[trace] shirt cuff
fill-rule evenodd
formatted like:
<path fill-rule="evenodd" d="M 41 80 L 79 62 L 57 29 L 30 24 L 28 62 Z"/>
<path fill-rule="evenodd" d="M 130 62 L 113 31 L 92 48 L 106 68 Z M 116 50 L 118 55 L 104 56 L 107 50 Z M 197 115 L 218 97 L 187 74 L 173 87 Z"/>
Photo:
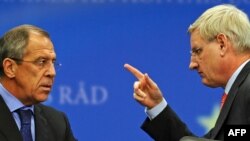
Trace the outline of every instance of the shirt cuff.
<path fill-rule="evenodd" d="M 145 112 L 150 120 L 152 120 L 162 112 L 167 105 L 167 101 L 163 98 L 163 100 L 157 105 L 151 109 L 145 108 Z"/>

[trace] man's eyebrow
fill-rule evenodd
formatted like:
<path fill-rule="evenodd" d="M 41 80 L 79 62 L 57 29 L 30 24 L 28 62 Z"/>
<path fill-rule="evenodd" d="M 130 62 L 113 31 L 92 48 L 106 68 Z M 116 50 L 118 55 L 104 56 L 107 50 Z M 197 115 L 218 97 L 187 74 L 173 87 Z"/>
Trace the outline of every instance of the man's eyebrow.
<path fill-rule="evenodd" d="M 52 60 L 56 60 L 56 57 L 52 57 L 52 58 L 48 56 L 40 56 L 36 57 L 36 60 L 41 59 Z"/>

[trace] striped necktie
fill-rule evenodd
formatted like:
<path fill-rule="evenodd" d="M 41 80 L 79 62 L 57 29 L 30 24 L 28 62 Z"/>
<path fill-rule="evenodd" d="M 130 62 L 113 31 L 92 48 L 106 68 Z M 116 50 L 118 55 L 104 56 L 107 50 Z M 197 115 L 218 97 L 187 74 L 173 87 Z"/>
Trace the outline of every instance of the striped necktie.
<path fill-rule="evenodd" d="M 21 132 L 23 139 L 23 141 L 34 141 L 32 140 L 31 127 L 31 122 L 32 112 L 33 111 L 29 110 L 18 109 L 17 112 L 19 115 L 21 123 L 21 128 L 20 132 Z"/>
<path fill-rule="evenodd" d="M 227 94 L 225 92 L 222 96 L 220 108 L 221 110 L 226 100 L 227 96 Z"/>

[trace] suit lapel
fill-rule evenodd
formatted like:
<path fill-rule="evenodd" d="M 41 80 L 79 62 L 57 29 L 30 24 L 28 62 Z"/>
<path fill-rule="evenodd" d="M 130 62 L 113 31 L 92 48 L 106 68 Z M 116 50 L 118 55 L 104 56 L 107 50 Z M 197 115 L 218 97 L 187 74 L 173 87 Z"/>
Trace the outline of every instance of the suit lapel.
<path fill-rule="evenodd" d="M 12 114 L 7 106 L 4 101 L 2 97 L 0 95 L 0 113 L 1 111 L 0 116 L 0 133 L 6 136 L 6 138 L 10 141 L 22 141 L 22 138 L 18 128 L 14 119 L 12 115 Z"/>
<path fill-rule="evenodd" d="M 213 128 L 212 139 L 213 139 L 218 135 L 219 131 L 220 131 L 223 124 L 228 115 L 230 109 L 237 93 L 240 85 L 244 80 L 250 72 L 250 62 L 248 62 L 244 68 L 242 70 L 236 79 L 229 92 L 227 99 L 224 104 L 223 108 L 222 108 L 219 116 L 215 125 L 214 130 Z"/>
<path fill-rule="evenodd" d="M 48 137 L 49 133 L 48 129 L 49 129 L 47 121 L 43 114 L 42 108 L 38 105 L 35 105 L 35 129 L 36 137 L 36 141 L 49 141 Z"/>

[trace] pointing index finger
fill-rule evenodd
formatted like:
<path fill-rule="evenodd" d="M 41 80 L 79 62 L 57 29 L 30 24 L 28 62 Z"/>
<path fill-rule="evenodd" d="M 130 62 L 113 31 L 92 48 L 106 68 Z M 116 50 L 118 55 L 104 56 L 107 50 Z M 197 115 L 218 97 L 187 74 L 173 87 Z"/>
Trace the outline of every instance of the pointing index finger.
<path fill-rule="evenodd" d="M 128 64 L 124 64 L 124 67 L 130 72 L 139 80 L 141 80 L 143 77 L 145 75 L 136 68 Z"/>

